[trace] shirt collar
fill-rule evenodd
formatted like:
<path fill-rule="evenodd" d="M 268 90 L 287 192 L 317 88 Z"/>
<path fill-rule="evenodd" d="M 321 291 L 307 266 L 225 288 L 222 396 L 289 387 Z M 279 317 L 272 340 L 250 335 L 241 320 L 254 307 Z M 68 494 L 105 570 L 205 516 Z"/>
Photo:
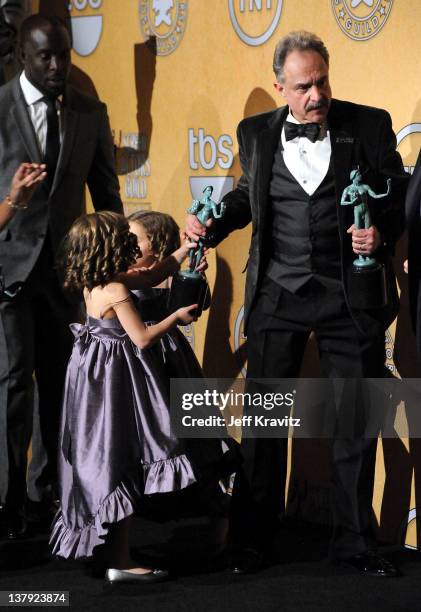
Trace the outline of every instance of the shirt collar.
<path fill-rule="evenodd" d="M 27 77 L 24 70 L 22 72 L 19 79 L 21 88 L 27 105 L 29 106 L 34 104 L 44 99 L 45 98 L 44 94 L 31 83 Z M 57 99 L 62 103 L 62 94 Z"/>
<path fill-rule="evenodd" d="M 286 120 L 287 121 L 295 124 L 299 124 L 300 123 L 292 114 L 290 110 L 287 117 Z"/>
<path fill-rule="evenodd" d="M 22 71 L 20 78 L 20 85 L 27 105 L 32 105 L 44 98 L 44 94 L 37 89 L 28 79 L 25 74 L 25 71 Z"/>

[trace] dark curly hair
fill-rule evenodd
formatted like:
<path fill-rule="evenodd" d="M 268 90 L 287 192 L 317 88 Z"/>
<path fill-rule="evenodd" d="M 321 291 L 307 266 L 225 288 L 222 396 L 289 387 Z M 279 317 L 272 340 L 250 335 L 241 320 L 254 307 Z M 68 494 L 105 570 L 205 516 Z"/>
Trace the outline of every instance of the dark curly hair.
<path fill-rule="evenodd" d="M 116 274 L 127 271 L 140 255 L 136 236 L 130 232 L 128 222 L 123 215 L 107 211 L 103 211 L 80 216 L 71 227 L 65 239 L 63 247 L 64 287 L 70 290 L 81 290 L 86 287 L 90 290 L 97 286 L 103 286 L 112 281 Z"/>
<path fill-rule="evenodd" d="M 128 221 L 133 222 L 139 222 L 144 228 L 152 251 L 157 254 L 160 261 L 168 256 L 181 246 L 180 236 L 180 229 L 173 217 L 165 213 L 154 211 L 138 211 L 128 216 Z"/>

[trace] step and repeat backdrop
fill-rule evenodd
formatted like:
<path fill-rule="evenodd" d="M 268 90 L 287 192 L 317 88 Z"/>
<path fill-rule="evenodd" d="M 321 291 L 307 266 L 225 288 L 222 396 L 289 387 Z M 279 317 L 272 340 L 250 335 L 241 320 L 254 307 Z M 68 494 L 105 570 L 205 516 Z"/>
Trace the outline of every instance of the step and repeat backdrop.
<path fill-rule="evenodd" d="M 273 86 L 272 57 L 277 40 L 291 30 L 306 29 L 318 33 L 331 53 L 331 84 L 334 97 L 385 108 L 392 116 L 400 153 L 408 170 L 412 171 L 421 143 L 421 2 L 417 0 L 73 0 L 32 1 L 32 9 L 70 18 L 73 37 L 73 62 L 72 79 L 80 88 L 97 95 L 107 104 L 115 142 L 118 173 L 126 212 L 154 209 L 172 214 L 181 227 L 191 199 L 198 198 L 207 184 L 214 187 L 213 199 L 220 200 L 236 183 L 240 175 L 236 127 L 241 118 L 278 107 L 282 102 Z M 185 332 L 209 377 L 245 376 L 246 369 L 246 340 L 243 334 L 243 313 L 244 269 L 247 258 L 250 234 L 248 228 L 234 234 L 209 255 L 209 278 L 213 291 L 213 307 Z M 374 506 L 381 537 L 395 541 L 406 537 L 407 546 L 416 546 L 416 458 L 419 453 L 418 440 L 386 440 L 379 445 Z M 328 466 L 326 444 L 308 441 L 293 448 L 290 481 L 290 508 L 312 520 L 327 520 Z M 414 353 L 406 308 L 406 282 L 402 269 L 406 243 L 403 239 L 395 260 L 402 297 L 402 316 L 386 336 L 388 366 L 395 375 L 415 376 Z M 310 345 L 305 365 L 307 373 L 317 376 L 317 358 Z"/>

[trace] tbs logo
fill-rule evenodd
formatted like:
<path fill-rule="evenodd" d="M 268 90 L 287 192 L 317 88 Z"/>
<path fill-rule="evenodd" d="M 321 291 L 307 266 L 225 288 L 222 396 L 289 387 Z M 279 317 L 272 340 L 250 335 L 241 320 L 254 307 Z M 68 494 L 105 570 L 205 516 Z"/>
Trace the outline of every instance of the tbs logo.
<path fill-rule="evenodd" d="M 189 162 L 191 170 L 196 170 L 200 167 L 206 170 L 212 169 L 217 165 L 222 169 L 228 169 L 232 166 L 234 157 L 231 149 L 233 142 L 231 136 L 224 134 L 218 137 L 217 139 L 210 135 L 206 134 L 204 128 L 198 128 L 197 134 L 191 127 L 188 131 Z"/>

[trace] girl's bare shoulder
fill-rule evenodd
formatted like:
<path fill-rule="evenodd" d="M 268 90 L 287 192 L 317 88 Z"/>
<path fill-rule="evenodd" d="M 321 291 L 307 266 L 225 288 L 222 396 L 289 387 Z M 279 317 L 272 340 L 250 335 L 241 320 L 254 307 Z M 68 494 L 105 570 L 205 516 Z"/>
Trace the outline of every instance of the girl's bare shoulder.
<path fill-rule="evenodd" d="M 84 288 L 84 295 L 86 306 L 91 305 L 91 307 L 99 307 L 116 303 L 126 299 L 129 297 L 130 293 L 126 286 L 122 283 L 118 282 L 111 282 L 102 287 L 100 286 L 95 287 L 90 291 Z"/>

